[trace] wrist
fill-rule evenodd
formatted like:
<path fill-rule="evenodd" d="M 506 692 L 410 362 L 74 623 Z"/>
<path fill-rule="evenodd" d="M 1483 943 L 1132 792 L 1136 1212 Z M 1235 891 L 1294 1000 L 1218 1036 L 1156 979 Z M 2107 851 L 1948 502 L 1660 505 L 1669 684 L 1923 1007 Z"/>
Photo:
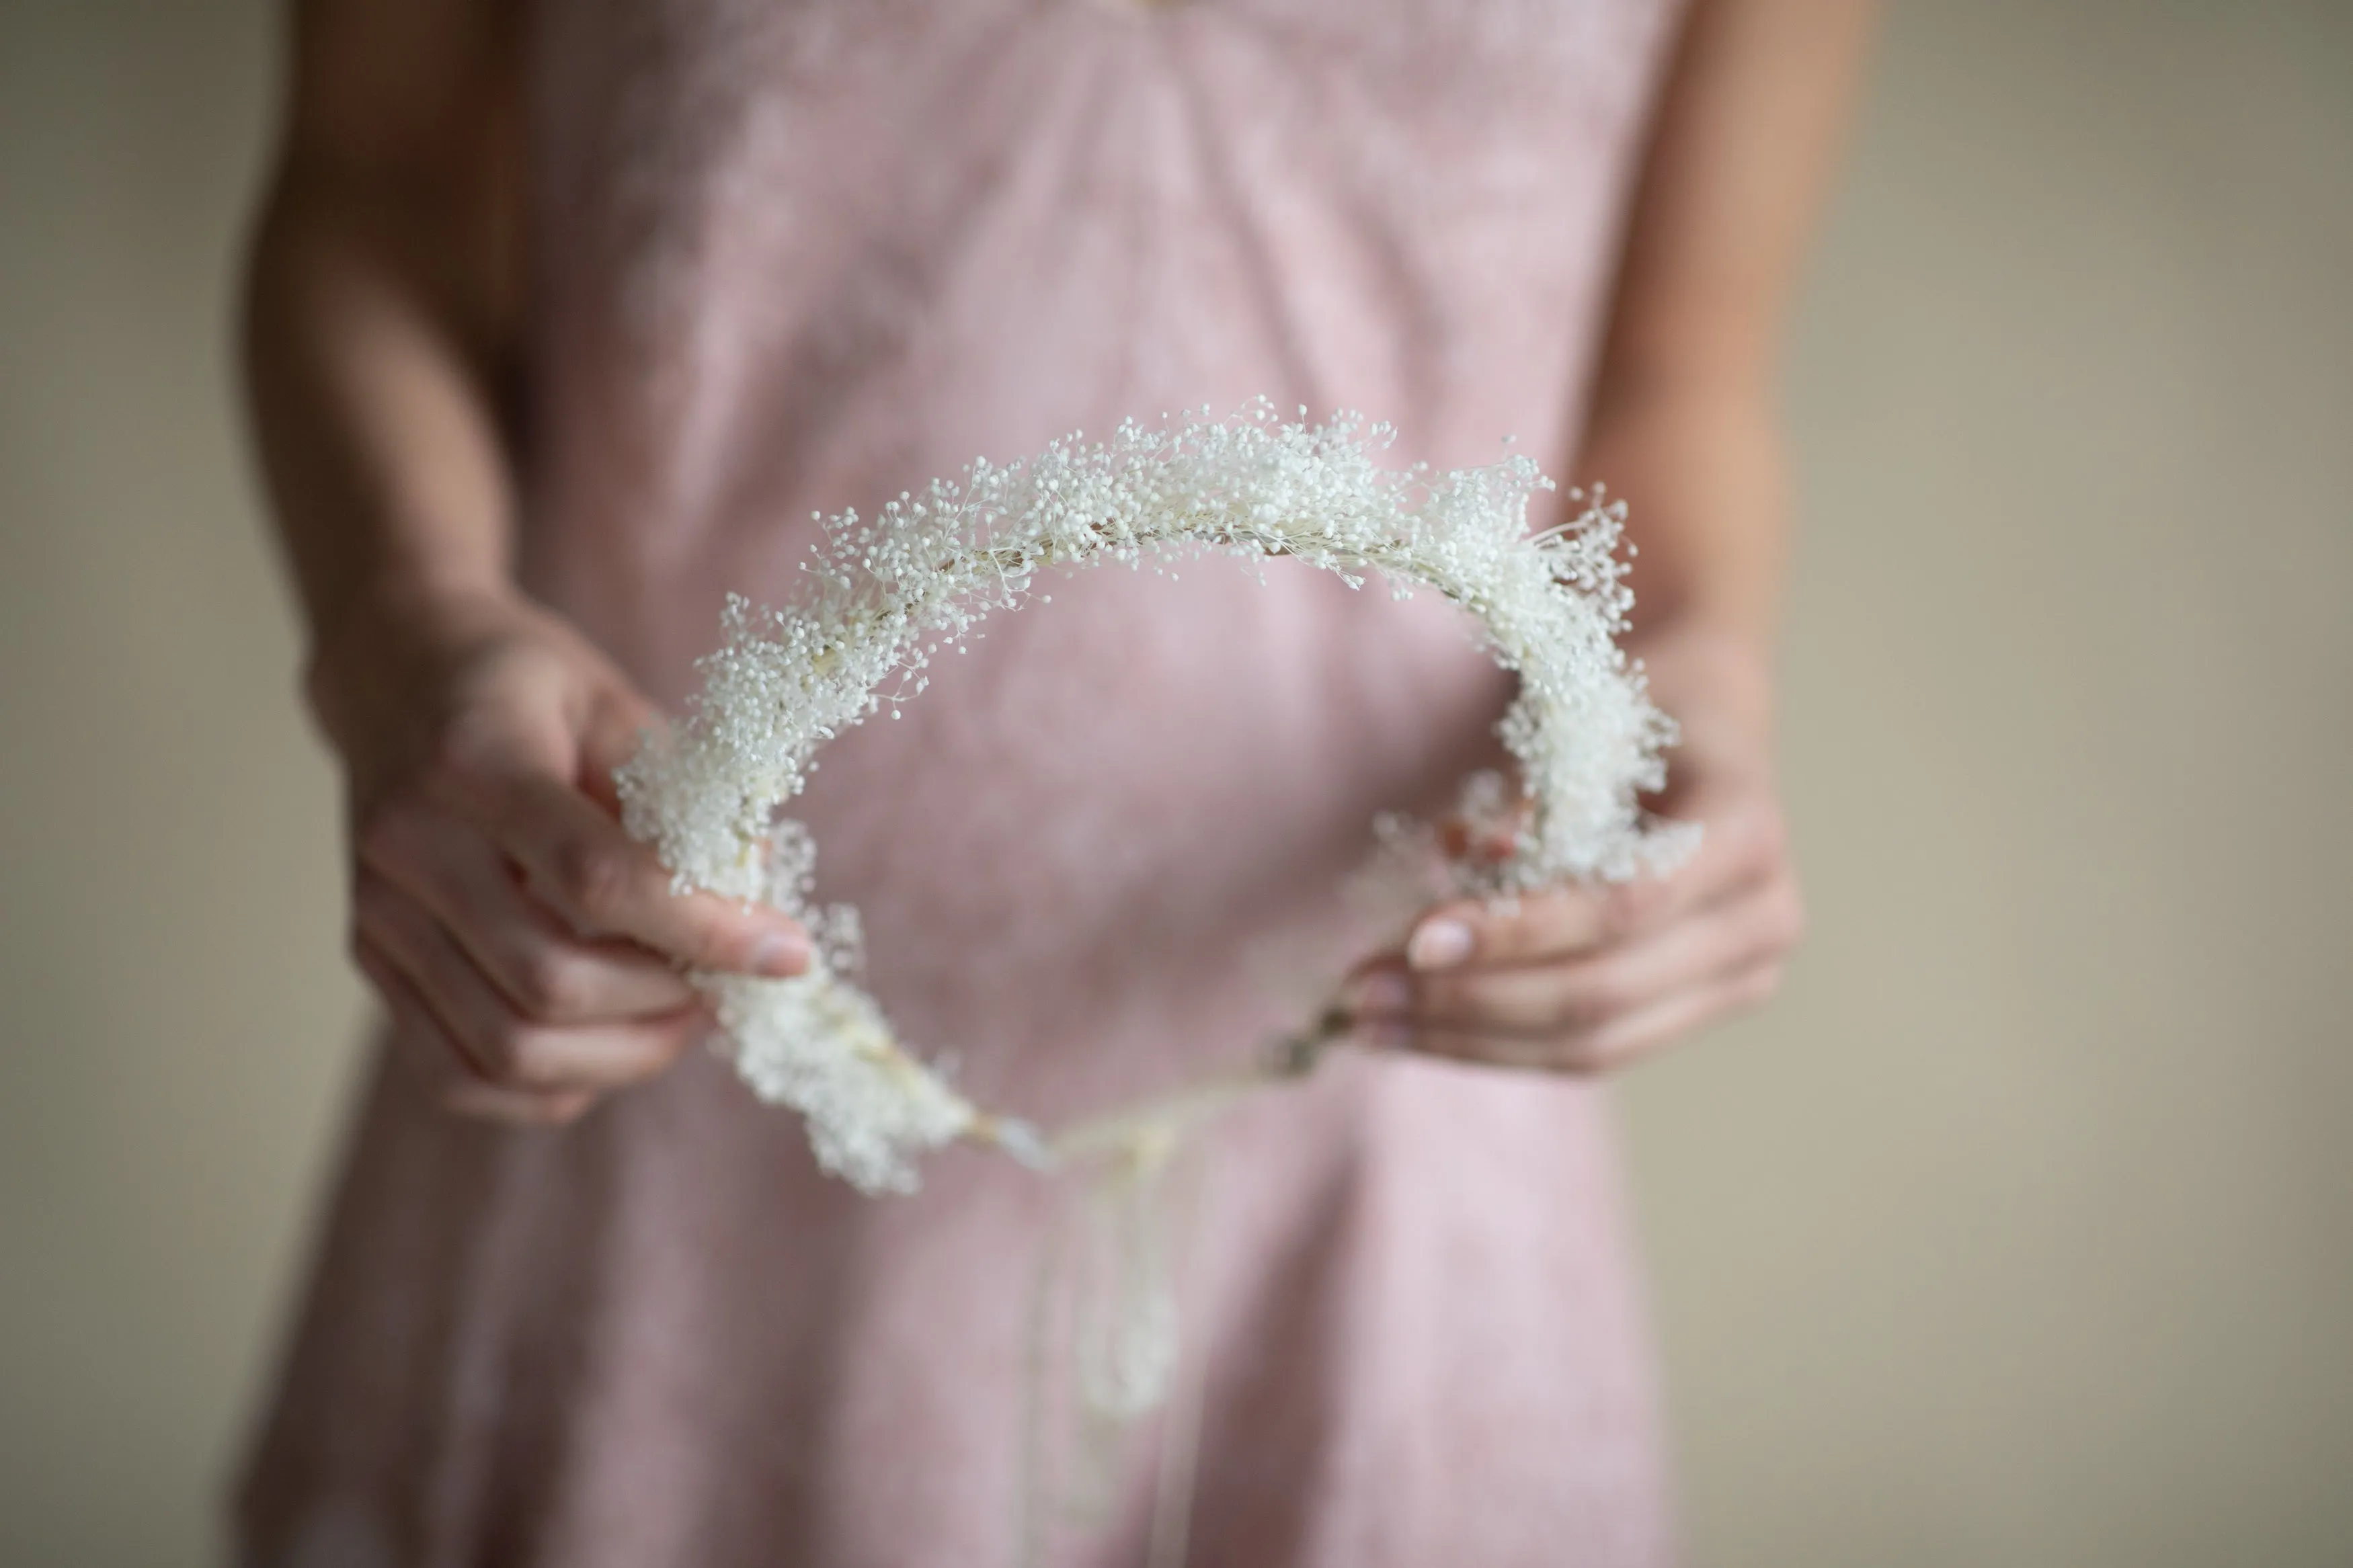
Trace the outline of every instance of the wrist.
<path fill-rule="evenodd" d="M 1778 654 L 1774 629 L 1761 617 L 1743 615 L 1712 614 L 1694 606 L 1635 624 L 1622 639 L 1630 653 L 1651 662 L 1661 658 L 1703 664 L 1761 687 L 1769 687 Z"/>
<path fill-rule="evenodd" d="M 1777 663 L 1773 635 L 1762 623 L 1745 616 L 1715 616 L 1687 611 L 1641 626 L 1626 639 L 1627 651 L 1643 663 L 1654 701 L 1689 732 L 1694 726 L 1742 735 L 1759 746 L 1768 746 L 1776 717 Z"/>
<path fill-rule="evenodd" d="M 302 692 L 312 716 L 332 739 L 338 739 L 354 708 L 371 704 L 369 695 L 419 668 L 438 662 L 438 653 L 526 610 L 522 593 L 504 575 L 470 575 L 387 572 L 353 587 L 311 616 L 310 645 L 302 670 Z"/>

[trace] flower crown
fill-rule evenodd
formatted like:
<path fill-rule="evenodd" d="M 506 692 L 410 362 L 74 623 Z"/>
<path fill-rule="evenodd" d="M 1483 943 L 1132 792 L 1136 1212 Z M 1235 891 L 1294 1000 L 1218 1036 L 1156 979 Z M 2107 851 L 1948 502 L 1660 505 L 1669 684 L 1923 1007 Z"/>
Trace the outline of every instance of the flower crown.
<path fill-rule="evenodd" d="M 1660 786 L 1672 723 L 1649 702 L 1641 671 L 1615 643 L 1631 603 L 1618 554 L 1625 508 L 1593 495 L 1574 521 L 1529 534 L 1528 502 L 1555 485 L 1525 456 L 1444 473 L 1378 464 L 1396 432 L 1345 412 L 1322 426 L 1279 421 L 1263 398 L 1225 421 L 1198 411 L 1156 428 L 1124 422 L 1107 442 L 1068 436 L 1024 464 L 972 463 L 960 478 L 902 495 L 869 522 L 848 511 L 831 520 L 805 590 L 784 610 L 758 611 L 731 597 L 722 648 L 700 661 L 704 683 L 681 725 L 650 737 L 616 776 L 628 832 L 654 847 L 680 886 L 774 905 L 805 922 L 815 940 L 811 968 L 793 979 L 702 973 L 739 1071 L 761 1097 L 801 1111 L 821 1165 L 867 1192 L 912 1190 L 916 1156 L 963 1136 L 991 1142 L 1033 1164 L 1050 1165 L 1075 1146 L 975 1106 L 898 1040 L 877 1002 L 855 984 L 862 944 L 855 909 L 813 904 L 815 847 L 804 826 L 777 816 L 833 736 L 923 691 L 929 662 L 993 610 L 1017 608 L 1043 570 L 1145 562 L 1187 548 L 1299 560 L 1359 586 L 1377 575 L 1400 597 L 1427 586 L 1462 607 L 1519 689 L 1497 731 L 1519 766 L 1509 855 L 1450 862 L 1451 885 L 1461 892 L 1506 897 L 1575 878 L 1618 880 L 1683 858 L 1697 829 L 1648 818 L 1638 796 Z M 1485 774 L 1465 798 L 1496 807 L 1500 781 Z M 1305 1037 L 1311 1047 L 1342 1026 L 1330 1019 Z"/>

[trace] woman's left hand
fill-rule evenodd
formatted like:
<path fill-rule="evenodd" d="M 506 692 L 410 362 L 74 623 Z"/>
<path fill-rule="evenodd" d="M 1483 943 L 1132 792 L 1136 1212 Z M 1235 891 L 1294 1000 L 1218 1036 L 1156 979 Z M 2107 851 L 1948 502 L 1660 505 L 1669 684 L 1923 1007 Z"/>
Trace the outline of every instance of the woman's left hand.
<path fill-rule="evenodd" d="M 1569 885 L 1492 909 L 1474 900 L 1452 900 L 1424 912 L 1402 950 L 1377 956 L 1354 973 L 1344 996 L 1363 1041 L 1491 1064 L 1581 1074 L 1609 1071 L 1773 994 L 1802 925 L 1802 910 L 1773 776 L 1770 751 L 1770 675 L 1766 657 L 1746 638 L 1694 628 L 1663 628 L 1633 646 L 1648 668 L 1653 700 L 1679 721 L 1682 741 L 1669 754 L 1669 786 L 1652 804 L 1662 816 L 1703 824 L 1704 842 L 1691 859 L 1671 874 L 1612 885 Z"/>

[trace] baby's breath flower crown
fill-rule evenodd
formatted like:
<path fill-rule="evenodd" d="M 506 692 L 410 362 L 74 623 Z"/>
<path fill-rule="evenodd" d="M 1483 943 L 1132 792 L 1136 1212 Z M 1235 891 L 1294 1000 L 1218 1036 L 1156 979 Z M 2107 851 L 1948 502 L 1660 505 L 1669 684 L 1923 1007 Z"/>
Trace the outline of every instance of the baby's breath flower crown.
<path fill-rule="evenodd" d="M 1592 498 L 1575 521 L 1529 534 L 1529 499 L 1555 487 L 1526 457 L 1442 473 L 1378 465 L 1396 433 L 1345 412 L 1324 426 L 1281 422 L 1263 399 L 1225 421 L 1200 411 L 1157 428 L 1125 422 L 1106 443 L 1072 434 L 1024 464 L 972 463 L 962 476 L 889 502 L 876 521 L 835 517 L 804 593 L 780 612 L 730 600 L 722 647 L 701 663 L 705 683 L 681 726 L 649 741 L 617 775 L 628 831 L 654 846 L 681 885 L 778 906 L 811 926 L 818 953 L 807 974 L 786 980 L 702 974 L 742 1074 L 761 1097 L 801 1110 L 821 1164 L 868 1192 L 913 1188 L 914 1156 L 961 1136 L 981 1136 L 1035 1163 L 1051 1164 L 1059 1150 L 1023 1123 L 983 1113 L 897 1042 L 879 1005 L 855 984 L 860 942 L 854 909 L 812 906 L 814 847 L 803 826 L 777 818 L 828 740 L 923 690 L 929 661 L 995 608 L 1014 609 L 1044 569 L 1145 560 L 1187 546 L 1303 561 L 1359 586 L 1377 574 L 1400 597 L 1426 585 L 1471 612 L 1495 659 L 1520 679 L 1498 734 L 1519 763 L 1512 854 L 1451 865 L 1460 890 L 1504 897 L 1571 879 L 1623 879 L 1686 853 L 1694 830 L 1646 818 L 1637 796 L 1661 784 L 1672 724 L 1649 702 L 1641 671 L 1615 644 L 1631 602 L 1618 553 L 1624 506 Z M 1493 813 L 1499 783 L 1489 774 L 1471 790 Z"/>

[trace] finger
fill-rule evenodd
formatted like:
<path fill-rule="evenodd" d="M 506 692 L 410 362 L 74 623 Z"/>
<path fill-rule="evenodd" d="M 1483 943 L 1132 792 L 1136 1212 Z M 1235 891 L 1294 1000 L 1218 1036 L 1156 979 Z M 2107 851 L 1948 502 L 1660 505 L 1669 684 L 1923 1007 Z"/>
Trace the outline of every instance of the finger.
<path fill-rule="evenodd" d="M 444 1107 L 457 1114 L 522 1125 L 565 1125 L 575 1121 L 595 1105 L 597 1096 L 588 1091 L 535 1091 L 507 1089 L 471 1078 L 454 1079 L 443 1096 Z"/>
<path fill-rule="evenodd" d="M 515 1011 L 419 905 L 391 885 L 373 877 L 365 879 L 356 896 L 363 930 L 372 942 L 393 960 L 480 1076 L 501 1088 L 604 1091 L 638 1082 L 664 1069 L 711 1026 L 708 1015 L 698 1007 L 648 1020 L 572 1026 L 538 1024 Z"/>
<path fill-rule="evenodd" d="M 1778 816 L 1767 806 L 1733 808 L 1711 822 L 1693 859 L 1666 877 L 1644 874 L 1620 883 L 1571 885 L 1492 901 L 1457 900 L 1433 910 L 1417 924 L 1405 947 L 1406 961 L 1416 971 L 1437 972 L 1471 964 L 1520 964 L 1597 949 L 1654 931 L 1780 865 L 1783 848 Z"/>
<path fill-rule="evenodd" d="M 612 817 L 619 818 L 621 806 L 614 776 L 616 770 L 637 754 L 649 731 L 658 726 L 659 715 L 651 706 L 629 693 L 607 690 L 599 698 L 584 728 L 581 740 L 581 788 Z"/>
<path fill-rule="evenodd" d="M 1575 1051 L 1569 1071 L 1610 1072 L 1713 1023 L 1762 1004 L 1778 992 L 1783 974 L 1781 961 L 1775 957 L 1714 978 L 1709 983 L 1662 997 L 1645 1008 L 1623 1016 L 1594 1031 Z"/>
<path fill-rule="evenodd" d="M 364 936 L 353 942 L 353 957 L 386 1007 L 402 1055 L 427 1076 L 445 1108 L 459 1113 L 521 1125 L 559 1124 L 575 1120 L 593 1103 L 595 1096 L 582 1092 L 545 1092 L 500 1088 L 479 1078 L 421 995 L 396 963 Z"/>
<path fill-rule="evenodd" d="M 1449 1028 L 1417 1029 L 1401 1023 L 1369 1026 L 1362 1037 L 1376 1048 L 1409 1052 L 1494 1068 L 1550 1072 L 1573 1072 L 1568 1055 L 1556 1043 L 1521 1036 Z"/>
<path fill-rule="evenodd" d="M 1701 1027 L 1767 999 L 1778 986 L 1781 972 L 1778 960 L 1713 976 L 1699 984 L 1672 994 L 1588 1033 L 1556 1038 L 1455 1027 L 1416 1028 L 1402 1020 L 1377 1020 L 1363 1033 L 1366 1043 L 1386 1048 L 1403 1049 L 1488 1066 L 1587 1076 L 1609 1072 Z"/>
<path fill-rule="evenodd" d="M 581 937 L 627 937 L 691 968 L 738 972 L 782 978 L 807 969 L 810 944 L 799 925 L 776 910 L 734 902 L 707 892 L 675 893 L 670 874 L 648 847 L 629 837 L 618 823 L 577 790 L 542 775 L 501 779 L 487 791 L 485 823 L 496 846 L 523 868 L 533 891 L 550 904 Z"/>
<path fill-rule="evenodd" d="M 1801 920 L 1794 886 L 1785 876 L 1749 885 L 1661 929 L 1577 957 L 1512 966 L 1482 965 L 1420 973 L 1397 967 L 1375 968 L 1357 977 L 1348 998 L 1351 1006 L 1368 1015 L 1402 1016 L 1421 1027 L 1453 1027 L 1556 1036 L 1590 1030 L 1720 973 L 1783 956 L 1797 942 Z"/>
<path fill-rule="evenodd" d="M 518 1012 L 543 1023 L 584 1023 L 659 1016 L 693 1005 L 697 994 L 676 968 L 636 943 L 584 942 L 520 886 L 503 858 L 469 825 L 438 812 L 410 811 L 390 816 L 367 835 L 361 847 L 362 864 L 422 904 Z"/>

